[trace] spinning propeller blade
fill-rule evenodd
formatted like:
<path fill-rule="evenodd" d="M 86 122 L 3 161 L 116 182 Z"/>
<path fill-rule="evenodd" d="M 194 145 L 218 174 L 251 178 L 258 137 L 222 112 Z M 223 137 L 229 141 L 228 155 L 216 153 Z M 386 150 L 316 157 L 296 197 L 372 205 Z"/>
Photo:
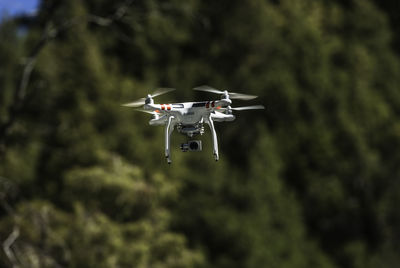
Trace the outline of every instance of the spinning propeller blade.
<path fill-rule="evenodd" d="M 193 88 L 194 90 L 208 92 L 223 95 L 228 94 L 229 98 L 233 99 L 250 100 L 256 98 L 258 96 L 245 94 L 232 92 L 218 90 L 209 86 L 205 85 L 202 85 L 204 86 L 201 86 Z"/>
<path fill-rule="evenodd" d="M 151 97 L 155 97 L 175 90 L 174 88 L 159 88 L 155 90 L 151 95 Z"/>
<path fill-rule="evenodd" d="M 232 99 L 234 99 L 249 100 L 257 98 L 259 96 L 254 95 L 244 94 L 239 93 L 229 92 L 229 97 Z"/>
<path fill-rule="evenodd" d="M 246 110 L 251 110 L 260 109 L 264 109 L 266 108 L 262 105 L 252 105 L 254 106 L 249 106 L 237 107 L 233 107 L 230 109 L 239 111 Z"/>
<path fill-rule="evenodd" d="M 211 87 L 206 85 L 204 85 L 197 87 L 193 88 L 193 90 L 208 92 L 214 93 L 217 94 L 224 94 L 224 92 Z"/>
<path fill-rule="evenodd" d="M 152 98 L 158 96 L 159 96 L 172 91 L 176 89 L 173 88 L 158 88 L 151 94 L 149 94 L 147 98 L 145 98 L 141 98 L 135 101 L 129 103 L 123 104 L 122 105 L 122 106 L 129 107 L 139 107 L 145 104 L 146 103 L 146 99 L 148 98 Z"/>
<path fill-rule="evenodd" d="M 262 105 L 254 105 L 250 106 L 236 107 L 229 107 L 231 106 L 219 108 L 222 110 L 226 111 L 226 110 L 230 111 L 234 110 L 238 111 L 249 110 L 264 109 L 266 108 Z"/>
<path fill-rule="evenodd" d="M 146 98 L 142 98 L 137 100 L 136 101 L 124 104 L 122 104 L 122 106 L 129 107 L 138 107 L 144 105 L 145 103 Z"/>

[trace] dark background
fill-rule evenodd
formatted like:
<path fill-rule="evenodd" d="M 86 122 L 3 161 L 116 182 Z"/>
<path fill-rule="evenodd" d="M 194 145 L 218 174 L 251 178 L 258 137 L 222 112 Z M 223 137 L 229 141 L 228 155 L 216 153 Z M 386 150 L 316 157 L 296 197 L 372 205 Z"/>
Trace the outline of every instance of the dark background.
<path fill-rule="evenodd" d="M 352 1 L 272 0 L 168 1 L 42 0 L 37 15 L 31 16 L 3 17 L 0 28 L 0 238 L 3 246 L 0 255 L 0 266 L 12 267 L 390 267 L 400 266 L 400 94 L 400 19 L 399 1 Z M 145 96 L 158 87 L 175 87 L 176 91 L 156 99 L 160 103 L 212 99 L 220 96 L 192 91 L 192 87 L 204 85 L 260 96 L 254 102 L 235 101 L 235 106 L 263 104 L 267 110 L 236 112 L 237 120 L 232 123 L 216 123 L 221 157 L 219 163 L 213 160 L 209 130 L 202 138 L 204 150 L 200 153 L 181 153 L 178 145 L 186 139 L 175 132 L 172 141 L 172 165 L 168 166 L 164 158 L 163 128 L 148 126 L 149 116 L 119 105 Z"/>

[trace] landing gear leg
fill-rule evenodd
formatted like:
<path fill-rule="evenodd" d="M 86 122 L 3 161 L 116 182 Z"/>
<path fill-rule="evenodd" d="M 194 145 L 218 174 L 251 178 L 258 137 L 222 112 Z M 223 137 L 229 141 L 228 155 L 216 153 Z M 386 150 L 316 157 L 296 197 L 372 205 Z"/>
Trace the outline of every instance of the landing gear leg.
<path fill-rule="evenodd" d="M 217 137 L 215 129 L 211 115 L 210 115 L 207 121 L 207 123 L 209 126 L 211 131 L 213 142 L 213 152 L 215 160 L 216 161 L 218 161 L 219 160 L 218 147 Z"/>
<path fill-rule="evenodd" d="M 170 151 L 170 136 L 174 129 L 174 124 L 172 124 L 173 116 L 170 116 L 168 119 L 165 130 L 165 154 L 167 161 L 168 164 L 171 164 Z"/>

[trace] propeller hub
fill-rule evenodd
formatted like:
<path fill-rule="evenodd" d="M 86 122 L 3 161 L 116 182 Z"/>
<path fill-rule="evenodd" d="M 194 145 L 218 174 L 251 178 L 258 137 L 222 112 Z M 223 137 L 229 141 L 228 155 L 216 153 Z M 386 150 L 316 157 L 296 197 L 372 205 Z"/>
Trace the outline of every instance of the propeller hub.
<path fill-rule="evenodd" d="M 232 113 L 232 111 L 231 106 L 227 106 L 226 112 L 225 113 L 229 115 L 233 114 Z"/>
<path fill-rule="evenodd" d="M 223 91 L 222 98 L 223 99 L 229 99 L 229 95 L 228 91 L 224 90 L 226 91 Z"/>
<path fill-rule="evenodd" d="M 145 104 L 154 104 L 154 100 L 153 100 L 151 95 L 149 94 L 148 94 L 145 100 Z"/>

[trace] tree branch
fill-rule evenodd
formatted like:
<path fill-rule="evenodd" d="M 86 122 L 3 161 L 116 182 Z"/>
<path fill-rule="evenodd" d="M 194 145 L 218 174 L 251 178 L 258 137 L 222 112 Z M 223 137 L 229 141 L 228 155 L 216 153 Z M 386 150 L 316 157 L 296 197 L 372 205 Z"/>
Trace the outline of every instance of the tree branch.
<path fill-rule="evenodd" d="M 59 34 L 68 30 L 74 26 L 81 23 L 87 23 L 91 22 L 103 27 L 108 26 L 117 20 L 121 19 L 127 12 L 130 5 L 132 5 L 134 0 L 126 0 L 116 11 L 107 17 L 103 17 L 91 14 L 85 16 L 72 18 L 64 22 L 59 26 L 55 28 L 51 27 L 49 22 L 41 38 L 29 54 L 23 66 L 21 80 L 13 95 L 13 101 L 9 108 L 8 118 L 4 122 L 0 124 L 0 152 L 4 151 L 4 147 L 9 131 L 15 122 L 24 102 L 31 75 L 34 69 L 37 57 L 46 45 L 52 40 L 56 38 Z"/>
<path fill-rule="evenodd" d="M 9 260 L 12 264 L 12 267 L 20 267 L 20 263 L 16 255 L 11 248 L 13 244 L 17 239 L 18 238 L 20 233 L 19 228 L 18 226 L 14 226 L 12 233 L 11 233 L 3 243 L 3 249 Z"/>
<path fill-rule="evenodd" d="M 15 185 L 8 179 L 0 176 L 0 204 L 9 216 L 13 218 L 14 224 L 13 230 L 8 237 L 4 240 L 2 244 L 3 246 L 3 250 L 8 258 L 13 267 L 20 267 L 20 262 L 17 256 L 13 251 L 12 246 L 19 236 L 20 232 L 16 219 L 17 217 L 12 206 L 8 203 L 7 198 L 9 195 L 15 191 Z"/>

